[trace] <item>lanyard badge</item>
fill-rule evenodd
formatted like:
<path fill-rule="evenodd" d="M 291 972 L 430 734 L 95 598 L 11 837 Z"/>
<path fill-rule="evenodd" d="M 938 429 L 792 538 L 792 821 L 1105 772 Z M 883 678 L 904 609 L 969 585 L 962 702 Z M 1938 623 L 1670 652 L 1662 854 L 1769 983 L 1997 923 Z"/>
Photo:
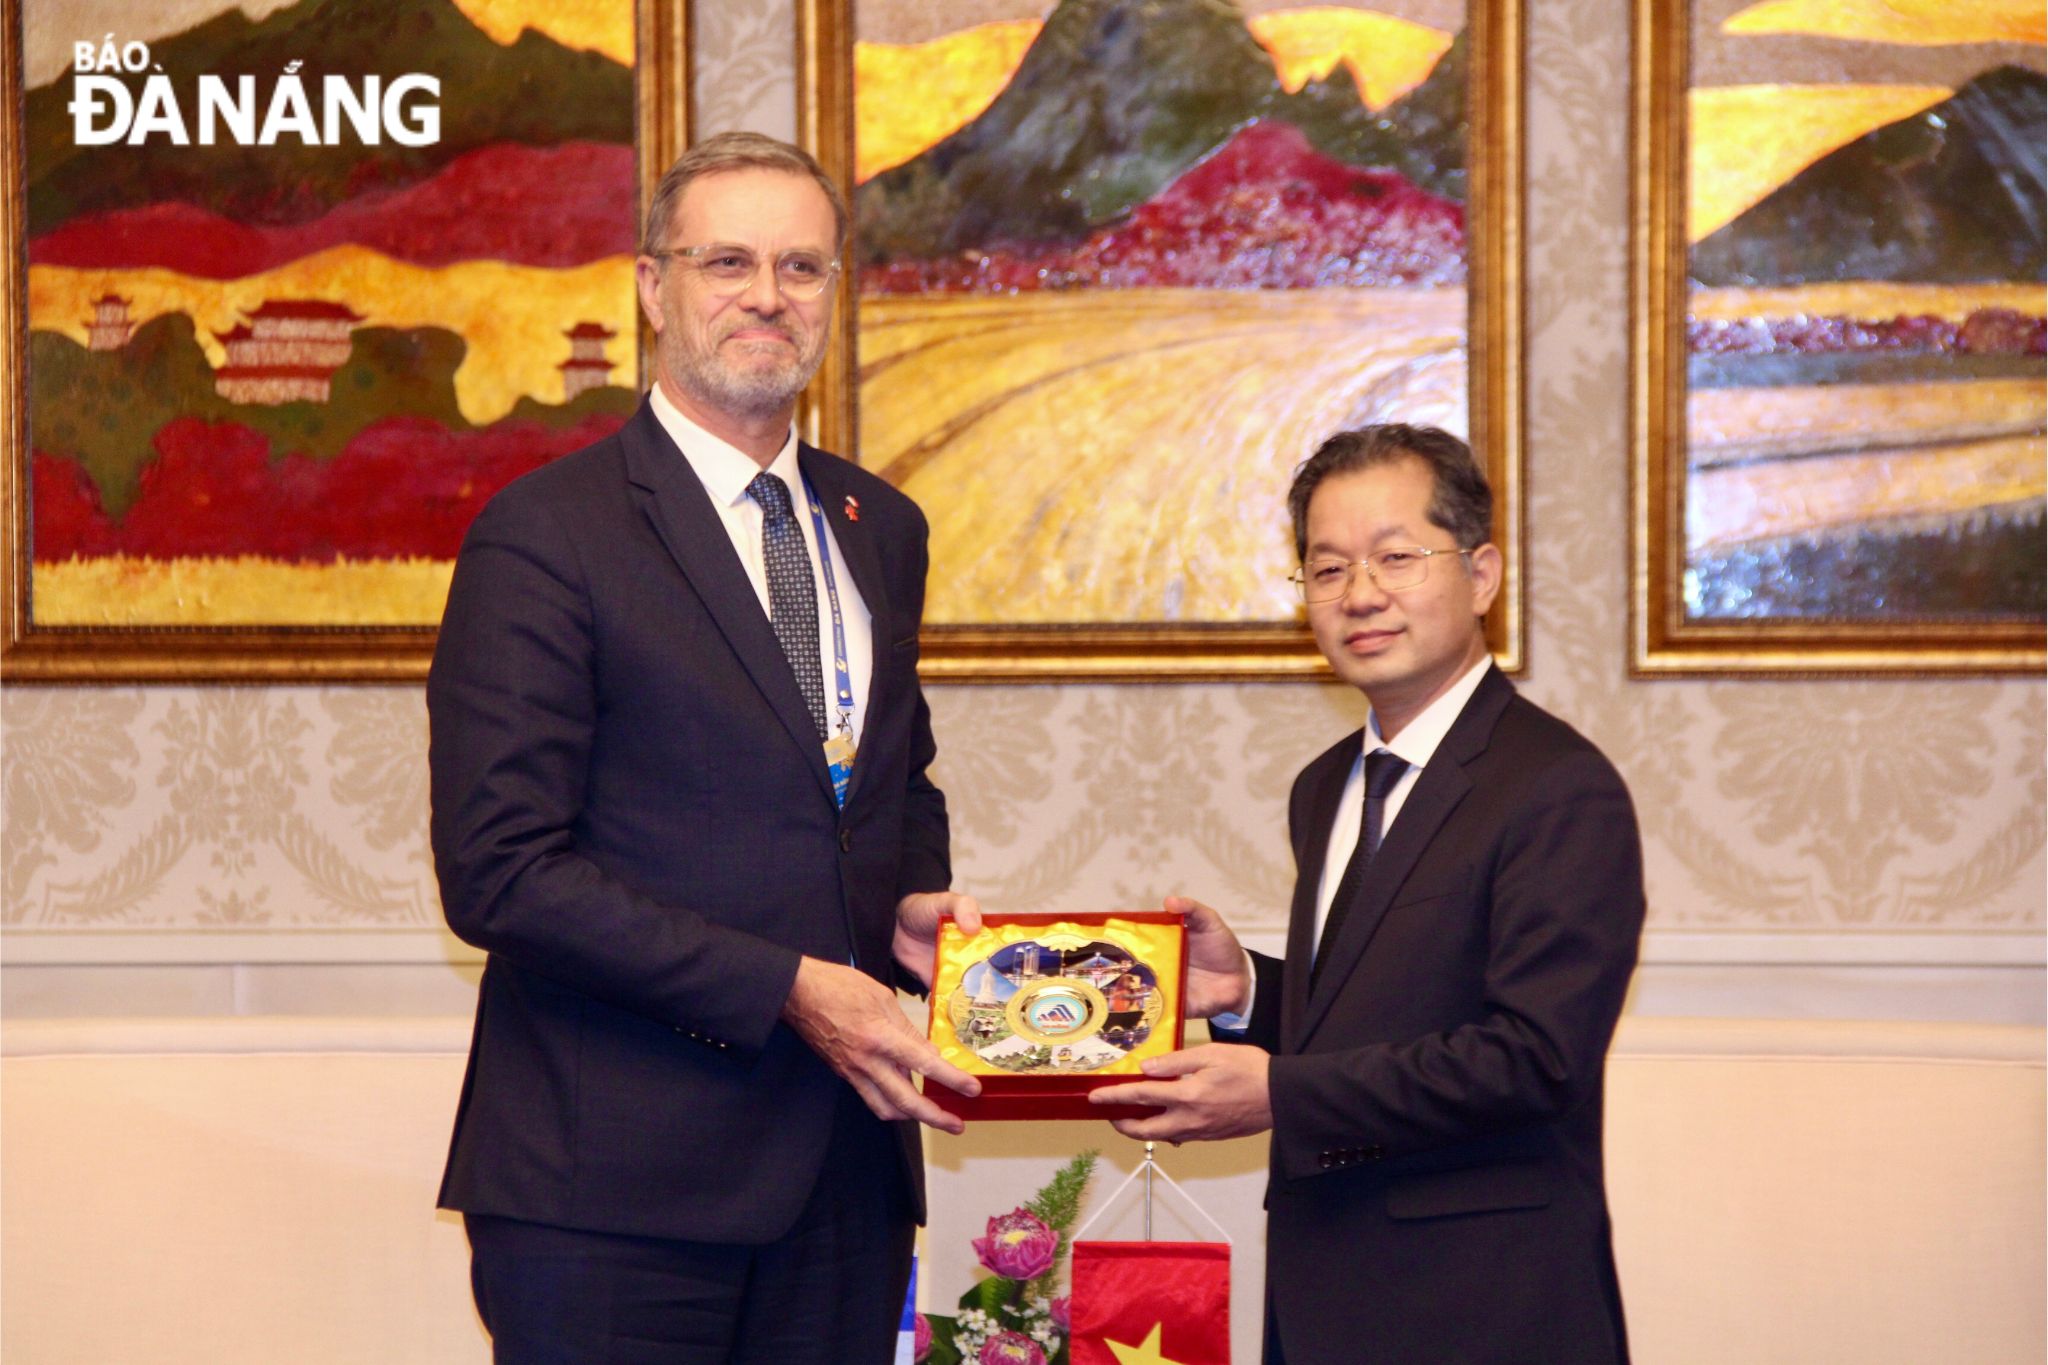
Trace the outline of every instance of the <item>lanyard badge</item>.
<path fill-rule="evenodd" d="M 849 729 L 842 728 L 826 740 L 823 747 L 836 803 L 842 808 L 845 804 L 856 752 L 856 747 Z"/>

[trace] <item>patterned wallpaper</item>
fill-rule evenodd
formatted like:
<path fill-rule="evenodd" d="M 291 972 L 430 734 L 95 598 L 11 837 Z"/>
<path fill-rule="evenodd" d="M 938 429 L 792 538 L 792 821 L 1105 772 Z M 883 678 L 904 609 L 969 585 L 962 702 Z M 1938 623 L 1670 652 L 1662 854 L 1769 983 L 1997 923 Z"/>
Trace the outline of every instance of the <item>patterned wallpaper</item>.
<path fill-rule="evenodd" d="M 1971 936 L 2040 931 L 2044 924 L 2044 695 L 2039 681 L 1630 681 L 1626 675 L 1628 14 L 1624 0 L 1559 0 L 1529 7 L 1528 692 L 1600 742 L 1627 775 L 1639 805 L 1648 846 L 1653 930 L 1709 933 L 1941 934 L 1915 961 L 1940 960 Z M 0 699 L 5 761 L 0 920 L 14 936 L 81 932 L 117 940 L 166 932 L 432 929 L 438 914 L 425 844 L 425 714 L 417 687 L 15 688 Z M 958 883 L 1000 909 L 1152 904 L 1169 890 L 1200 895 L 1255 929 L 1279 929 L 1291 878 L 1282 805 L 1293 771 L 1361 718 L 1359 699 L 1334 685 L 1189 685 L 935 688 L 941 780 L 954 803 Z M 747 125 L 788 136 L 795 125 L 789 3 L 697 2 L 699 131 Z"/>

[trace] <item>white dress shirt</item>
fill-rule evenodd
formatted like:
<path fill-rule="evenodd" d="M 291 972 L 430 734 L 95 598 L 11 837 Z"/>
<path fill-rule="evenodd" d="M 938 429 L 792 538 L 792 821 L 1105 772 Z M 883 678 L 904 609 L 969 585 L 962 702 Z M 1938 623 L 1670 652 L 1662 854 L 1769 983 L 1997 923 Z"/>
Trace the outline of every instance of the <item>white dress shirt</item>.
<path fill-rule="evenodd" d="M 651 405 L 658 420 L 683 455 L 715 507 L 766 616 L 772 615 L 762 540 L 764 513 L 745 490 L 763 468 L 751 457 L 685 417 L 656 384 L 651 391 Z M 818 615 L 822 675 L 825 682 L 828 724 L 836 733 L 841 715 L 833 695 L 835 675 L 833 628 L 817 536 L 802 482 L 794 427 L 766 471 L 780 477 L 790 492 L 799 529 L 811 561 Z M 846 638 L 848 665 L 855 703 L 849 721 L 856 744 L 862 730 L 873 667 L 873 632 L 871 614 L 837 545 L 828 518 L 826 532 Z"/>
<path fill-rule="evenodd" d="M 1318 884 L 1314 926 L 1310 941 L 1311 955 L 1318 949 L 1331 902 L 1362 833 L 1364 793 L 1364 759 L 1370 753 L 1384 748 L 1410 764 L 1387 797 L 1382 810 L 1381 834 L 1383 843 L 1416 781 L 1473 695 L 1492 662 L 1490 655 L 1478 662 L 1404 727 L 1392 741 L 1381 740 L 1376 714 L 1368 714 L 1361 750 L 1354 760 L 1333 817 L 1327 851 Z M 1211 1023 L 1227 1029 L 1241 1030 L 1252 1013 L 1256 981 L 1242 1014 L 1217 1015 Z"/>
<path fill-rule="evenodd" d="M 1364 760 L 1367 754 L 1384 748 L 1410 764 L 1386 798 L 1382 811 L 1381 834 L 1384 841 L 1421 773 L 1472 696 L 1492 662 L 1490 656 L 1477 663 L 1404 727 L 1392 741 L 1381 740 L 1376 714 L 1369 714 L 1360 755 L 1355 759 L 1333 818 L 1329 843 L 1317 893 L 1315 931 L 1311 946 L 1319 945 L 1331 901 L 1362 833 L 1364 793 Z"/>

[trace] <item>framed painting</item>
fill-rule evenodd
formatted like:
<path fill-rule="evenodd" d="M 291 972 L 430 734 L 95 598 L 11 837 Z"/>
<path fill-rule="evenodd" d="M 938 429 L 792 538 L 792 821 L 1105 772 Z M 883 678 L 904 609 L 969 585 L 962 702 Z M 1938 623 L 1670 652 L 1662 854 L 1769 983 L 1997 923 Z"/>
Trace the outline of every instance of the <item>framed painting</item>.
<path fill-rule="evenodd" d="M 424 676 L 456 549 L 473 514 L 505 481 L 617 428 L 638 403 L 640 335 L 632 267 L 642 194 L 686 141 L 686 0 L 190 0 L 144 12 L 117 0 L 5 0 L 6 65 L 5 208 L 10 242 L 5 350 L 5 675 L 11 680 L 374 679 Z"/>
<path fill-rule="evenodd" d="M 1635 673 L 2040 672 L 2044 662 L 2044 376 L 2044 40 L 2042 8 L 2031 0 L 1964 0 L 1908 7 L 1874 0 L 1636 0 L 1631 667 Z"/>
<path fill-rule="evenodd" d="M 799 134 L 848 189 L 857 222 L 834 346 L 805 416 L 807 437 L 872 469 L 919 501 L 932 525 L 923 669 L 936 678 L 1192 679 L 1323 675 L 1288 576 L 1296 566 L 1284 498 L 1292 469 L 1332 432 L 1378 420 L 1436 424 L 1468 437 L 1492 473 L 1508 581 L 1488 630 L 1498 658 L 1515 670 L 1522 660 L 1520 310 L 1521 20 L 1514 0 L 963 0 L 799 0 Z"/>

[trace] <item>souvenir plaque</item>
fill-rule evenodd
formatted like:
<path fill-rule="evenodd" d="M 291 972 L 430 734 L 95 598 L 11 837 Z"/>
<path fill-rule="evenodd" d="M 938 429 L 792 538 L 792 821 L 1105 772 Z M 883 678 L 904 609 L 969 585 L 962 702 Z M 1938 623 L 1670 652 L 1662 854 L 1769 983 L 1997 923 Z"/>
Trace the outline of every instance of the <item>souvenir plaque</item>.
<path fill-rule="evenodd" d="M 984 915 L 982 932 L 970 938 L 949 917 L 940 927 L 929 1036 L 946 1060 L 982 1080 L 982 1094 L 973 1100 L 934 1084 L 924 1092 L 949 1111 L 970 1119 L 1108 1118 L 1156 1112 L 1139 1106 L 1090 1106 L 1086 1094 L 1097 1087 L 1139 1078 L 1143 1059 L 1178 1050 L 1183 1038 L 1186 941 L 1182 917 L 1162 912 Z"/>

